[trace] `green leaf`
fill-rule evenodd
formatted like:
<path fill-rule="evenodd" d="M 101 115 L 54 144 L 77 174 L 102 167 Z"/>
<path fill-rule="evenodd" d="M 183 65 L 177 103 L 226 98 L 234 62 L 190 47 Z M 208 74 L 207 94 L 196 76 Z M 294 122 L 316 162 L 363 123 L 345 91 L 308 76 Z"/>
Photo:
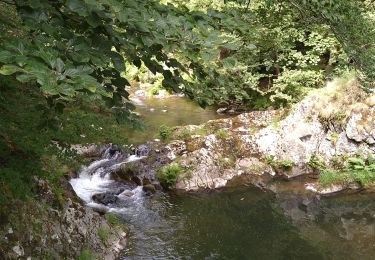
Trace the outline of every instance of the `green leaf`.
<path fill-rule="evenodd" d="M 121 54 L 111 51 L 113 52 L 108 53 L 116 70 L 121 71 L 125 71 L 125 63 L 124 59 Z"/>
<path fill-rule="evenodd" d="M 0 62 L 5 63 L 6 63 L 10 62 L 13 56 L 11 52 L 4 50 L 2 51 L 0 51 Z"/>
<path fill-rule="evenodd" d="M 67 0 L 66 2 L 66 6 L 72 11 L 78 13 L 80 15 L 85 17 L 88 16 L 88 11 L 86 6 L 84 2 L 79 0 Z"/>
<path fill-rule="evenodd" d="M 64 68 L 64 63 L 59 57 L 56 61 L 56 71 L 60 73 L 62 73 Z"/>
<path fill-rule="evenodd" d="M 3 65 L 0 69 L 0 74 L 5 75 L 11 75 L 17 72 L 19 72 L 23 71 L 23 69 L 17 66 L 13 65 Z"/>
<path fill-rule="evenodd" d="M 29 82 L 35 79 L 35 77 L 29 74 L 19 74 L 21 75 L 17 75 L 16 79 L 21 82 L 24 83 Z"/>

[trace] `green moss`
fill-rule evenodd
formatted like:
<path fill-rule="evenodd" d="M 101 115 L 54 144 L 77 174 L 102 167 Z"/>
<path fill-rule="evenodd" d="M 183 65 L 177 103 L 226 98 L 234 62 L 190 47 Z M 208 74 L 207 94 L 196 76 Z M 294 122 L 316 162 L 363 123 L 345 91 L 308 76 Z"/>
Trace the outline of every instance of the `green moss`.
<path fill-rule="evenodd" d="M 93 260 L 98 258 L 95 255 L 90 249 L 86 248 L 82 250 L 78 258 L 78 260 Z"/>
<path fill-rule="evenodd" d="M 107 222 L 112 226 L 121 228 L 123 231 L 127 233 L 129 231 L 129 227 L 120 220 L 115 213 L 110 212 L 105 215 Z"/>
<path fill-rule="evenodd" d="M 99 227 L 98 232 L 99 237 L 104 244 L 111 238 L 111 234 L 109 230 L 103 227 Z"/>
<path fill-rule="evenodd" d="M 235 166 L 236 158 L 234 155 L 229 155 L 227 156 L 218 156 L 220 157 L 216 160 L 216 164 L 222 169 L 224 169 L 233 168 Z"/>
<path fill-rule="evenodd" d="M 227 130 L 221 129 L 217 131 L 216 134 L 218 137 L 224 139 L 229 137 L 229 134 Z"/>

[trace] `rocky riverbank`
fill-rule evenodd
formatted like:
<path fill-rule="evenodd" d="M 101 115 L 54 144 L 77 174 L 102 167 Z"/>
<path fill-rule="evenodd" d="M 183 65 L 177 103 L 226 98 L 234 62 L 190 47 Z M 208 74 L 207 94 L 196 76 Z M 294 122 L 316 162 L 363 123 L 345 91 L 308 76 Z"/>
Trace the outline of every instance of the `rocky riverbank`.
<path fill-rule="evenodd" d="M 213 120 L 201 125 L 193 125 L 176 128 L 166 144 L 154 142 L 148 143 L 150 156 L 132 166 L 130 171 L 132 175 L 147 179 L 147 183 L 155 181 L 159 167 L 172 163 L 179 168 L 178 177 L 176 183 L 172 188 L 188 191 L 192 190 L 220 188 L 228 184 L 231 180 L 241 178 L 264 188 L 270 188 L 275 179 L 290 180 L 299 176 L 309 175 L 304 185 L 305 189 L 321 194 L 327 194 L 352 189 L 371 189 L 371 184 L 365 187 L 356 181 L 336 182 L 323 186 L 318 180 L 321 169 L 315 164 L 323 164 L 328 169 L 336 167 L 338 163 L 345 164 L 344 160 L 358 154 L 366 156 L 375 154 L 375 97 L 362 92 L 355 81 L 343 82 L 334 81 L 329 83 L 326 88 L 310 93 L 303 101 L 297 104 L 291 110 L 257 111 L 242 114 L 232 118 Z M 129 173 L 129 168 L 124 171 Z"/>

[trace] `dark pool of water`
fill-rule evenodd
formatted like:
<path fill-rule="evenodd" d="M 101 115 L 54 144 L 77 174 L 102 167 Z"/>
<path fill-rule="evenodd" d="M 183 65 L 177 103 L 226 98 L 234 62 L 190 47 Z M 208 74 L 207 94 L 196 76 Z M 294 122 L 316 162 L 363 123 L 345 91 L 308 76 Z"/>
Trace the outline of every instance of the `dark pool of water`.
<path fill-rule="evenodd" d="M 131 231 L 129 236 L 127 249 L 123 253 L 120 259 L 375 259 L 375 195 L 354 195 L 331 198 L 319 198 L 311 196 L 302 196 L 291 191 L 276 195 L 272 193 L 249 187 L 229 188 L 208 193 L 178 195 L 159 193 L 152 197 L 145 197 L 136 209 L 125 210 L 121 215 L 122 219 L 130 225 Z"/>

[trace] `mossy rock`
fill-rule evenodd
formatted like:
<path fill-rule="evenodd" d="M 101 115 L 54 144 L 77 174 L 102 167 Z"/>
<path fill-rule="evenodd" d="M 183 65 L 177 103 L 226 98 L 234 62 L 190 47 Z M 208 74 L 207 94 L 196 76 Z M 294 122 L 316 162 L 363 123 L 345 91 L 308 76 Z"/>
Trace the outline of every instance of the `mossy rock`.
<path fill-rule="evenodd" d="M 143 191 L 147 193 L 155 193 L 156 191 L 156 189 L 154 185 L 152 184 L 148 184 L 143 186 Z"/>
<path fill-rule="evenodd" d="M 125 163 L 127 164 L 122 164 L 118 170 L 114 173 L 112 174 L 112 178 L 113 178 L 118 181 L 123 181 L 127 182 L 132 180 L 132 178 L 136 175 L 137 163 Z"/>
<path fill-rule="evenodd" d="M 203 147 L 204 147 L 205 138 L 203 136 L 197 135 L 193 135 L 190 139 L 190 140 L 186 142 L 186 148 L 188 152 L 193 152 L 193 151 L 201 149 Z"/>

